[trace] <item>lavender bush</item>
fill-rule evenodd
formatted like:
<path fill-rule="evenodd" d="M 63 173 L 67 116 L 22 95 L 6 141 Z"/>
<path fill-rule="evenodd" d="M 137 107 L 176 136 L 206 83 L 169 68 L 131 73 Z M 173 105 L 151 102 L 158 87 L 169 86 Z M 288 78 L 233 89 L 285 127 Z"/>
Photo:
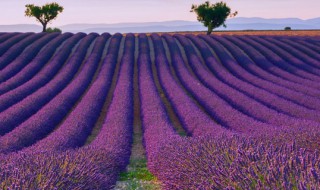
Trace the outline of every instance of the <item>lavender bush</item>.
<path fill-rule="evenodd" d="M 265 141 L 258 139 L 243 138 L 239 137 L 227 138 L 204 138 L 182 139 L 174 141 L 167 145 L 157 154 L 158 158 L 155 167 L 162 169 L 157 170 L 157 176 L 164 184 L 164 189 L 289 189 L 317 189 L 320 184 L 319 176 L 320 172 L 320 160 L 318 151 L 311 153 L 296 147 L 294 143 L 291 145 L 278 145 L 274 146 L 272 141 Z"/>

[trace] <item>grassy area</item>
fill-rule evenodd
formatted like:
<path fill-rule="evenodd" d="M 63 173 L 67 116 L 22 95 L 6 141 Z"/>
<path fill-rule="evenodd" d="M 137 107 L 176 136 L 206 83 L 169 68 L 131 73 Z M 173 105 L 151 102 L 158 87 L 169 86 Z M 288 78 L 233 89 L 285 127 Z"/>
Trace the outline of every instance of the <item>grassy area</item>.
<path fill-rule="evenodd" d="M 156 179 L 148 170 L 146 164 L 146 160 L 144 159 L 140 159 L 138 160 L 133 160 L 130 165 L 130 171 L 122 173 L 120 176 L 120 180 L 122 181 L 129 180 L 137 179 L 147 181 L 152 181 Z"/>
<path fill-rule="evenodd" d="M 120 174 L 120 178 L 116 188 L 117 189 L 139 190 L 145 189 L 143 190 L 159 190 L 161 189 L 160 185 L 155 176 L 152 175 L 149 171 L 146 164 L 147 163 L 146 159 L 134 159 L 130 161 L 130 165 L 128 167 L 127 171 Z"/>

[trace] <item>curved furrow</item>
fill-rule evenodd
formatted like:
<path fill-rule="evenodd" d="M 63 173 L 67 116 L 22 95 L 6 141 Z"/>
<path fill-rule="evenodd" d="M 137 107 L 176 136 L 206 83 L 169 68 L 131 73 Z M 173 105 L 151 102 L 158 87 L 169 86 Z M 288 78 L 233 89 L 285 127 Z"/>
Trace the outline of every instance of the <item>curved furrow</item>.
<path fill-rule="evenodd" d="M 133 124 L 133 74 L 134 58 L 135 38 L 133 34 L 127 34 L 125 38 L 125 47 L 123 55 L 121 60 L 120 67 L 120 71 L 119 76 L 111 103 L 104 123 L 98 135 L 92 142 L 89 146 L 96 147 L 104 147 L 112 151 L 113 154 L 117 155 L 118 161 L 120 163 L 118 167 L 119 171 L 123 171 L 129 162 L 131 146 L 132 142 Z"/>
<path fill-rule="evenodd" d="M 315 70 L 319 76 L 320 63 L 319 58 L 319 56 L 317 59 L 311 58 L 313 57 L 308 55 L 302 50 L 299 49 L 301 48 L 297 48 L 293 46 L 292 46 L 287 43 L 277 40 L 274 38 L 265 37 L 262 39 L 268 40 L 266 41 L 271 42 L 289 53 L 291 55 L 306 65 L 304 66 L 307 67 L 311 69 L 311 70 Z M 304 47 L 301 45 L 300 43 L 300 47 Z"/>
<path fill-rule="evenodd" d="M 14 35 L 9 35 L 8 33 L 7 37 L 10 37 L 4 41 L 4 42 L 0 44 L 0 58 L 1 62 L 0 63 L 4 60 L 3 59 L 2 57 L 7 53 L 8 49 L 9 49 L 17 43 L 23 39 L 28 37 L 29 35 L 29 37 L 34 34 L 32 33 L 21 33 Z"/>
<path fill-rule="evenodd" d="M 318 41 L 316 37 L 318 36 L 308 37 L 309 36 L 304 36 L 303 40 L 308 44 L 312 46 L 317 46 L 318 48 L 320 44 L 319 39 Z"/>
<path fill-rule="evenodd" d="M 291 46 L 303 52 L 308 56 L 309 56 L 316 60 L 320 60 L 320 47 L 318 47 L 318 49 L 315 47 L 312 48 L 308 47 L 304 41 L 299 41 L 300 38 L 288 38 L 290 39 L 284 38 L 277 38 L 276 36 L 276 39 L 279 39 L 286 44 Z"/>
<path fill-rule="evenodd" d="M 278 67 L 279 66 L 275 64 L 267 59 L 267 57 L 265 56 L 254 47 L 249 44 L 244 42 L 237 38 L 233 37 L 228 37 L 224 38 L 214 38 L 217 40 L 221 43 L 227 48 L 231 50 L 236 50 L 237 48 L 233 46 L 238 46 L 244 53 L 240 54 L 242 58 L 247 56 L 246 55 L 251 58 L 250 62 L 253 62 L 263 70 L 265 70 L 272 74 L 284 79 L 290 82 L 290 81 L 301 85 L 298 88 L 297 84 L 289 83 L 292 85 L 303 91 L 309 92 L 308 91 L 309 88 L 303 90 L 301 86 L 306 86 L 312 88 L 316 90 L 315 88 L 320 89 L 320 85 L 316 82 L 306 79 L 296 75 L 296 74 Z M 267 49 L 265 52 L 267 54 L 271 53 L 271 55 L 273 55 L 271 51 Z M 256 42 L 252 41 L 252 43 L 258 44 Z M 277 59 L 277 57 L 273 57 L 273 59 Z M 279 62 L 281 61 L 279 57 Z M 233 44 L 229 43 L 232 42 Z M 282 63 L 277 63 L 280 64 Z M 284 85 L 287 86 L 289 85 Z"/>
<path fill-rule="evenodd" d="M 20 33 L 15 32 L 17 33 L 5 33 L 0 36 L 0 47 L 1 47 L 3 43 L 15 36 L 19 34 Z M 1 51 L 0 50 L 0 55 L 2 55 Z"/>
<path fill-rule="evenodd" d="M 176 107 L 173 105 L 171 100 L 162 84 L 161 79 L 159 75 L 159 69 L 157 66 L 157 62 L 155 45 L 150 36 L 149 34 L 147 38 L 148 39 L 148 43 L 150 52 L 151 66 L 151 70 L 153 75 L 153 80 L 155 84 L 162 102 L 165 107 L 166 112 L 169 117 L 169 119 L 177 133 L 182 136 L 186 136 L 189 134 L 188 131 L 181 120 L 176 110 Z M 171 63 L 171 57 L 169 49 L 163 38 L 160 38 L 161 41 L 164 49 L 165 57 L 169 64 L 168 68 L 173 79 L 186 95 L 190 97 L 192 102 L 197 106 L 201 109 L 200 110 L 204 111 L 197 102 L 193 100 L 190 94 L 184 89 L 182 85 L 178 79 L 176 74 Z"/>
<path fill-rule="evenodd" d="M 237 39 L 232 37 L 227 37 L 229 41 L 222 38 L 214 38 L 223 44 L 228 50 L 228 51 L 232 53 L 234 58 L 251 74 L 268 82 L 270 82 L 280 88 L 282 88 L 293 93 L 292 97 L 288 96 L 293 100 L 297 100 L 293 96 L 302 97 L 306 96 L 305 99 L 315 99 L 316 102 L 320 96 L 320 90 L 306 86 L 305 83 L 310 84 L 319 88 L 319 84 L 307 80 L 304 84 L 300 79 L 300 83 L 295 82 L 286 80 L 282 78 L 283 74 L 276 76 L 265 71 L 272 69 L 278 72 L 282 72 L 275 67 L 263 56 L 253 48 Z M 242 48 L 245 51 L 241 51 Z"/>
<path fill-rule="evenodd" d="M 249 72 L 258 77 L 271 82 L 279 85 L 294 91 L 316 97 L 320 97 L 320 90 L 314 88 L 319 88 L 320 86 L 318 83 L 303 79 L 295 76 L 276 67 L 271 63 L 262 55 L 252 47 L 246 44 L 234 37 L 221 38 L 213 37 L 218 41 L 234 55 L 233 57 L 241 64 L 241 66 Z M 306 84 L 310 84 L 310 87 L 306 86 Z M 282 77 L 286 75 L 286 78 Z"/>
<path fill-rule="evenodd" d="M 224 61 L 223 66 L 224 66 L 234 75 L 242 80 L 246 81 L 255 86 L 266 90 L 271 93 L 288 100 L 298 105 L 305 107 L 309 109 L 314 109 L 318 111 L 319 107 L 314 105 L 316 104 L 320 104 L 317 97 L 308 96 L 303 93 L 291 90 L 287 88 L 278 85 L 266 80 L 264 80 L 248 72 L 243 68 L 239 65 L 239 64 L 234 58 L 229 56 L 230 57 L 228 61 L 222 60 L 220 61 Z M 220 47 L 220 49 L 216 47 L 220 44 L 214 40 L 214 39 L 210 38 L 207 40 L 212 48 L 216 51 L 220 52 L 225 53 Z M 239 55 L 233 55 L 236 57 Z M 238 61 L 242 61 L 244 60 L 240 60 Z M 240 53 L 241 55 L 241 52 L 237 52 Z"/>
<path fill-rule="evenodd" d="M 60 35 L 55 39 L 50 42 L 35 58 L 18 73 L 17 74 L 6 81 L 0 84 L 0 95 L 5 93 L 15 88 L 16 88 L 29 80 L 39 73 L 38 72 L 47 64 L 50 64 L 50 62 L 53 58 L 57 49 L 63 45 L 61 44 L 73 35 L 70 33 L 66 33 L 61 35 Z"/>
<path fill-rule="evenodd" d="M 253 39 L 247 37 L 243 38 L 238 37 L 238 38 L 247 44 L 250 45 L 256 49 L 270 61 L 276 66 L 280 68 L 285 71 L 289 72 L 300 77 L 311 81 L 315 83 L 317 83 L 317 82 L 313 80 L 317 80 L 318 77 L 314 75 L 296 67 L 295 67 L 286 61 L 281 57 L 270 49 L 262 44 L 257 42 L 258 41 L 252 40 Z"/>
<path fill-rule="evenodd" d="M 288 126 L 307 125 L 311 125 L 316 126 L 320 124 L 310 121 L 303 120 L 280 113 L 275 110 L 270 108 L 267 106 L 262 104 L 254 99 L 249 97 L 228 85 L 222 82 L 216 78 L 213 74 L 200 64 L 196 61 L 191 61 L 199 59 L 198 55 L 194 54 L 194 49 L 191 44 L 186 38 L 181 35 L 174 35 L 182 44 L 186 51 L 186 53 L 190 58 L 189 58 L 192 69 L 196 74 L 199 79 L 204 85 L 217 94 L 236 109 L 246 114 L 247 115 L 263 122 L 278 126 Z M 199 39 L 194 36 L 188 35 L 189 38 L 194 41 L 198 41 L 195 45 L 198 45 Z M 200 51 L 206 51 L 203 46 L 200 46 Z M 197 58 L 191 58 L 191 56 L 195 56 Z M 231 78 L 228 80 L 232 80 Z"/>
<path fill-rule="evenodd" d="M 82 64 L 86 55 L 87 49 L 93 41 L 97 36 L 96 34 L 90 34 L 85 38 L 78 48 L 79 51 L 74 53 L 64 69 L 65 70 L 60 71 L 58 75 L 52 80 L 44 86 L 39 89 L 31 95 L 2 112 L 0 114 L 0 134 L 3 135 L 11 131 L 17 126 L 23 122 L 38 111 L 66 87 L 79 72 L 79 68 Z"/>
<path fill-rule="evenodd" d="M 22 85 L 8 92 L 4 93 L 4 94 L 0 92 L 0 106 L 0 116 L 2 112 L 23 99 L 48 83 L 54 77 L 60 73 L 66 66 L 70 64 L 65 64 L 69 56 L 73 54 L 71 50 L 75 49 L 76 44 L 81 41 L 82 37 L 83 39 L 85 35 L 80 33 L 75 35 L 69 39 L 67 41 L 64 45 L 49 63 L 45 65 L 43 69 L 36 75 L 31 79 Z"/>
<path fill-rule="evenodd" d="M 155 61 L 160 82 L 169 100 L 188 134 L 194 136 L 198 136 L 217 133 L 219 132 L 219 129 L 223 130 L 221 126 L 211 119 L 209 115 L 208 115 L 195 104 L 193 99 L 187 95 L 177 82 L 173 77 L 170 71 L 169 64 L 165 52 L 162 41 L 160 36 L 156 34 L 152 34 L 151 36 L 155 53 Z"/>
<path fill-rule="evenodd" d="M 147 36 L 150 53 L 151 65 L 151 69 L 153 76 L 153 80 L 155 84 L 162 102 L 165 107 L 166 112 L 173 126 L 178 133 L 183 136 L 186 136 L 187 134 L 176 112 L 175 113 L 175 109 L 168 98 L 164 89 L 161 84 L 157 67 L 156 66 L 156 61 L 155 50 L 154 45 L 151 38 Z M 171 74 L 172 74 L 174 79 L 176 79 L 176 76 L 172 67 L 170 67 Z M 170 59 L 170 53 L 169 51 L 165 51 L 168 61 L 169 63 Z M 163 43 L 164 47 L 165 48 L 166 48 L 165 43 Z M 181 88 L 181 84 L 177 84 L 180 85 Z"/>
<path fill-rule="evenodd" d="M 67 117 L 59 127 L 47 137 L 37 143 L 33 146 L 27 149 L 30 151 L 41 151 L 45 150 L 49 151 L 56 150 L 62 151 L 69 148 L 73 148 L 78 147 L 84 145 L 87 138 L 90 134 L 98 118 L 107 95 L 110 88 L 115 67 L 117 61 L 117 57 L 119 49 L 122 36 L 120 35 L 114 35 L 111 40 L 106 57 L 103 61 L 101 68 L 97 77 L 93 83 L 90 88 L 75 108 Z"/>
<path fill-rule="evenodd" d="M 6 67 L 20 55 L 23 51 L 28 49 L 34 42 L 40 39 L 46 35 L 45 33 L 37 33 L 39 34 L 31 35 L 30 35 L 21 40 L 17 43 L 14 44 L 16 45 L 11 46 L 9 50 L 1 57 L 0 58 L 0 71 L 4 69 Z"/>
<path fill-rule="evenodd" d="M 71 82 L 60 92 L 51 100 L 46 104 L 42 107 L 34 114 L 21 124 L 12 131 L 0 138 L 0 152 L 5 152 L 16 151 L 28 146 L 43 138 L 55 128 L 59 124 L 81 97 L 88 87 L 91 82 L 93 77 L 95 73 L 101 58 L 103 48 L 106 42 L 106 38 L 100 35 L 95 42 L 93 51 L 91 52 L 89 57 L 85 61 L 84 65 L 79 72 Z M 34 107 L 33 109 L 35 110 L 38 108 Z M 32 103 L 37 103 L 37 100 Z"/>
<path fill-rule="evenodd" d="M 314 50 L 317 55 L 319 55 L 320 53 L 320 44 L 316 45 L 308 42 L 309 41 L 302 39 L 300 39 L 296 42 L 300 43 L 306 47 L 307 47 L 312 50 Z"/>
<path fill-rule="evenodd" d="M 275 44 L 268 41 L 264 39 L 256 37 L 247 37 L 252 39 L 271 50 L 283 59 L 289 64 L 296 68 L 304 71 L 310 74 L 310 78 L 313 75 L 312 80 L 320 82 L 320 70 L 310 66 L 310 65 L 307 64 L 298 59 L 294 56 L 288 52 L 284 49 Z M 274 42 L 273 39 L 272 42 Z M 239 37 L 242 38 L 244 37 Z"/>
<path fill-rule="evenodd" d="M 151 65 L 150 50 L 147 36 L 144 34 L 139 34 L 139 55 L 138 59 L 139 73 L 139 94 L 141 101 L 141 116 L 143 131 L 143 137 L 145 149 L 146 149 L 147 163 L 149 170 L 156 175 L 159 168 L 155 168 L 154 165 L 157 161 L 157 157 L 156 153 L 163 145 L 167 144 L 168 139 L 175 138 L 179 138 L 179 136 L 176 132 L 168 116 L 164 105 L 160 97 L 156 86 L 153 77 Z"/>
<path fill-rule="evenodd" d="M 52 41 L 60 35 L 56 33 L 52 33 L 52 34 L 45 35 L 44 37 L 38 40 L 33 43 L 13 61 L 6 67 L 2 70 L 0 72 L 0 84 L 3 85 L 3 82 L 9 79 L 19 72 L 25 67 L 30 64 L 35 57 L 40 54 L 42 48 L 49 47 L 47 46 L 52 46 Z"/>
<path fill-rule="evenodd" d="M 121 38 L 117 54 L 115 66 L 114 71 L 112 75 L 111 82 L 110 80 L 111 85 L 108 92 L 101 111 L 99 115 L 98 119 L 93 128 L 90 135 L 86 140 L 85 145 L 89 145 L 98 135 L 102 128 L 109 108 L 112 102 L 113 95 L 116 87 L 117 82 L 119 77 L 120 67 L 121 61 L 123 56 L 126 38 L 121 34 L 119 33 L 114 34 L 117 35 L 121 36 Z"/>
<path fill-rule="evenodd" d="M 215 52 L 221 61 L 221 65 L 216 58 L 209 49 L 203 42 L 193 40 L 193 42 L 197 44 L 197 47 L 201 49 L 202 56 L 205 58 L 207 64 L 210 69 L 219 79 L 248 96 L 265 105 L 280 112 L 284 113 L 288 115 L 295 116 L 299 118 L 303 118 L 315 120 L 318 120 L 318 118 L 314 111 L 298 105 L 292 102 L 282 98 L 262 88 L 257 87 L 254 85 L 238 78 L 229 72 L 222 66 L 228 62 L 235 63 L 235 60 L 224 50 L 224 48 L 217 43 L 213 43 L 209 45 L 215 50 Z M 203 39 L 208 42 L 215 42 L 209 37 L 202 38 Z"/>

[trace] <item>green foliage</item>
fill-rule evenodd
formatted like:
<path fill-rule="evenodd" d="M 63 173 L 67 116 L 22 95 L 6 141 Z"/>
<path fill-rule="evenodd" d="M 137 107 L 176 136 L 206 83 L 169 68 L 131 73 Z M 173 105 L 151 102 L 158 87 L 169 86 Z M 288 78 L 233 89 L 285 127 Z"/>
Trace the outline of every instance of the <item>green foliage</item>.
<path fill-rule="evenodd" d="M 147 168 L 146 161 L 145 159 L 141 159 L 132 161 L 130 162 L 134 162 L 130 164 L 133 165 L 134 168 L 130 171 L 126 172 L 120 174 L 120 179 L 121 181 L 137 179 L 146 181 L 150 181 L 155 180 L 155 177 L 151 174 Z"/>
<path fill-rule="evenodd" d="M 208 27 L 208 30 L 207 35 L 211 34 L 212 30 L 222 25 L 226 28 L 226 26 L 225 22 L 228 17 L 232 17 L 236 16 L 238 12 L 231 13 L 231 9 L 227 6 L 225 2 L 218 2 L 214 4 L 211 4 L 208 0 L 204 3 L 199 5 L 195 5 L 193 4 L 191 8 L 191 12 L 195 12 L 197 15 L 197 20 L 202 23 L 203 23 L 205 27 Z"/>
<path fill-rule="evenodd" d="M 124 189 L 133 190 L 143 189 L 148 190 L 159 190 L 161 189 L 159 185 L 154 182 L 157 181 L 156 177 L 151 173 L 150 172 L 147 167 L 147 161 L 144 157 L 144 159 L 131 159 L 129 169 L 125 172 L 120 173 L 120 181 L 124 184 L 118 188 Z"/>
<path fill-rule="evenodd" d="M 63 12 L 64 8 L 57 3 L 53 2 L 55 3 L 49 3 L 42 6 L 36 6 L 33 4 L 28 4 L 26 5 L 25 16 L 30 17 L 34 17 L 38 20 L 37 21 L 41 23 L 43 27 L 43 32 L 46 32 L 46 27 L 49 22 L 53 20 L 57 17 L 59 13 Z"/>
<path fill-rule="evenodd" d="M 50 27 L 46 29 L 46 32 L 50 33 L 55 32 L 59 32 L 60 33 L 63 31 L 61 29 L 57 28 L 50 28 Z"/>
<path fill-rule="evenodd" d="M 291 27 L 288 27 L 288 26 L 283 29 L 287 31 L 291 30 Z"/>
<path fill-rule="evenodd" d="M 146 181 L 151 181 L 155 179 L 155 177 L 149 172 L 147 168 L 140 168 L 136 170 L 123 173 L 121 173 L 120 178 L 120 180 L 125 181 L 125 180 L 129 180 L 138 179 Z"/>

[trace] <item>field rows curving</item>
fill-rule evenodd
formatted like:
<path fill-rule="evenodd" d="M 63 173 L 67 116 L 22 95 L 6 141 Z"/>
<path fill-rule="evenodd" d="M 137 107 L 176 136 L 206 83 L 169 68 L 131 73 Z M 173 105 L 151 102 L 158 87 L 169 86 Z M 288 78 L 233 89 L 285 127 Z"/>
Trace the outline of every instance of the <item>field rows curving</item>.
<path fill-rule="evenodd" d="M 145 159 L 148 169 L 157 179 L 163 189 L 317 189 L 320 185 L 320 82 L 320 46 L 318 37 L 302 36 L 246 36 L 242 35 L 226 36 L 182 34 L 125 34 L 63 34 L 1 33 L 0 38 L 0 187 L 4 189 L 112 189 L 135 156 L 141 160 Z"/>

